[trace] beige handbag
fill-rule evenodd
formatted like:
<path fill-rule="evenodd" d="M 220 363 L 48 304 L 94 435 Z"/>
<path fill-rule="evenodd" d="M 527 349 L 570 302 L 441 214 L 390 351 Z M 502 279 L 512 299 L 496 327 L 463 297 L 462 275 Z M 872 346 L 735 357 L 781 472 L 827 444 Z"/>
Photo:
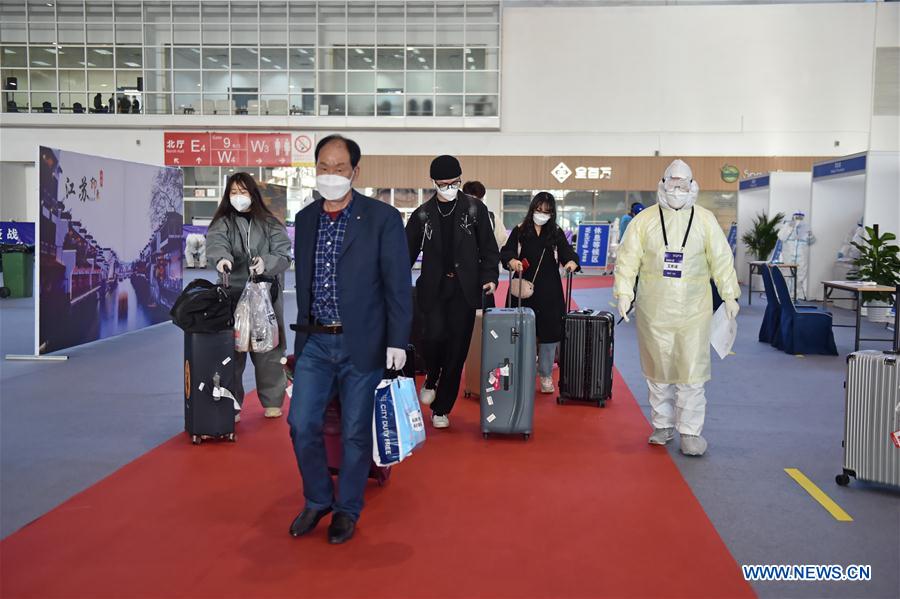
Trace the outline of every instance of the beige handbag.
<path fill-rule="evenodd" d="M 509 291 L 512 296 L 522 299 L 528 299 L 534 294 L 534 283 L 524 279 L 524 271 L 521 277 L 513 279 L 510 283 Z M 533 279 L 536 280 L 546 249 L 542 253 L 537 267 Z M 521 243 L 519 246 L 519 254 L 521 257 Z"/>

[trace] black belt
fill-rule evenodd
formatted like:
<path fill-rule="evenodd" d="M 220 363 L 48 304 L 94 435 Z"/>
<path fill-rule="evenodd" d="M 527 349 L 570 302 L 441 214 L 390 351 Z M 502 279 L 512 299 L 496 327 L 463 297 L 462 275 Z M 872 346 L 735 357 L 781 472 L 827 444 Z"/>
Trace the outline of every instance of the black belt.
<path fill-rule="evenodd" d="M 321 334 L 338 335 L 343 333 L 343 328 L 341 324 L 331 325 L 323 324 L 316 320 L 315 323 L 310 325 L 301 325 L 293 324 L 289 327 L 296 332 L 303 332 L 309 334 Z"/>

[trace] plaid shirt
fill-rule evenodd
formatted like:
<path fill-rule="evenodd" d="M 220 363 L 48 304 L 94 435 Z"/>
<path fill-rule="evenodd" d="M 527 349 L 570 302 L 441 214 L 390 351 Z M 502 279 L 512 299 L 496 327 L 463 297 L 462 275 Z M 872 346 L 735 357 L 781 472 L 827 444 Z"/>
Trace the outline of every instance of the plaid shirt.
<path fill-rule="evenodd" d="M 339 293 L 337 284 L 336 267 L 337 260 L 342 246 L 353 203 L 352 199 L 349 205 L 344 209 L 339 217 L 335 220 L 323 210 L 320 214 L 315 255 L 315 264 L 313 288 L 312 317 L 326 324 L 337 323 L 341 321 L 339 310 Z"/>

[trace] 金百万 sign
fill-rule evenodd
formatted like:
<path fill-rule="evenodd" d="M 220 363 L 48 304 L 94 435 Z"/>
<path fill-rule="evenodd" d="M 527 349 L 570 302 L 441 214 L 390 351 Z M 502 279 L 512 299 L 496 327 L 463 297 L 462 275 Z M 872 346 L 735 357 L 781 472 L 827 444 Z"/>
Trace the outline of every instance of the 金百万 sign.
<path fill-rule="evenodd" d="M 612 178 L 612 167 L 606 166 L 596 167 L 580 166 L 576 166 L 574 170 L 574 176 L 576 180 L 603 180 Z M 559 183 L 563 183 L 573 175 L 573 172 L 569 166 L 563 162 L 561 162 L 551 170 L 551 174 Z"/>

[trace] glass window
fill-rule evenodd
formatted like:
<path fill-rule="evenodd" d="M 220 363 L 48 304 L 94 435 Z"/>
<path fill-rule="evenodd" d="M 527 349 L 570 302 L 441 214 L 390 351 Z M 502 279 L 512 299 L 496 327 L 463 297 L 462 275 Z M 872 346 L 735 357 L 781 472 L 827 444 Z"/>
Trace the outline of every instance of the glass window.
<path fill-rule="evenodd" d="M 138 70 L 116 70 L 117 88 L 119 90 L 137 90 L 138 86 L 138 78 L 142 77 L 143 72 Z"/>
<path fill-rule="evenodd" d="M 426 25 L 409 23 L 407 25 L 406 40 L 406 44 L 410 45 L 433 46 L 435 43 L 435 33 L 433 24 Z"/>
<path fill-rule="evenodd" d="M 201 64 L 204 70 L 208 70 L 229 69 L 229 53 L 228 48 L 223 48 L 203 47 L 202 52 L 203 60 Z M 239 50 L 235 49 L 236 53 Z"/>
<path fill-rule="evenodd" d="M 171 52 L 172 52 L 171 48 L 153 47 L 146 47 L 144 50 L 144 66 L 148 69 L 170 69 L 172 64 Z"/>
<path fill-rule="evenodd" d="M 698 196 L 697 204 L 712 211 L 723 230 L 726 231 L 730 228 L 730 223 L 736 221 L 737 193 L 732 192 L 701 191 Z"/>
<path fill-rule="evenodd" d="M 111 93 L 114 87 L 113 72 L 112 70 L 87 70 L 88 80 L 88 87 L 89 91 Z"/>
<path fill-rule="evenodd" d="M 278 95 L 272 95 L 262 96 L 261 99 L 266 103 L 267 109 L 267 114 L 274 115 L 289 115 L 289 107 L 287 95 Z"/>
<path fill-rule="evenodd" d="M 463 116 L 463 96 L 451 95 L 453 96 L 436 96 L 436 116 Z"/>
<path fill-rule="evenodd" d="M 4 112 L 29 112 L 29 103 L 28 94 L 24 92 L 4 92 L 5 103 Z"/>
<path fill-rule="evenodd" d="M 259 20 L 257 8 L 257 3 L 254 1 L 249 1 L 232 0 L 230 3 L 230 11 L 231 17 L 230 19 L 232 23 L 255 23 Z"/>
<path fill-rule="evenodd" d="M 584 220 L 591 219 L 597 221 L 612 221 L 629 211 L 626 208 L 626 193 L 623 191 L 596 191 L 594 194 L 594 209 L 592 215 L 585 215 Z M 571 203 L 567 194 L 565 202 L 567 205 Z"/>
<path fill-rule="evenodd" d="M 506 229 L 510 230 L 523 222 L 527 214 L 527 210 L 523 211 L 511 211 L 503 210 L 503 224 Z"/>
<path fill-rule="evenodd" d="M 315 85 L 315 74 L 311 72 L 291 72 L 289 78 L 289 88 L 292 93 L 314 91 Z"/>
<path fill-rule="evenodd" d="M 464 36 L 464 29 L 462 24 L 443 23 L 439 21 L 436 33 L 436 46 L 459 46 L 463 44 Z"/>
<path fill-rule="evenodd" d="M 204 21 L 202 25 L 202 34 L 201 38 L 203 44 L 211 44 L 222 45 L 229 44 L 231 41 L 230 27 L 228 25 L 220 24 L 208 24 Z"/>
<path fill-rule="evenodd" d="M 375 74 L 372 72 L 350 72 L 348 75 L 348 91 L 351 93 L 372 93 L 374 90 Z"/>
<path fill-rule="evenodd" d="M 344 2 L 340 2 L 320 1 L 318 7 L 319 37 L 319 43 L 324 46 L 331 45 L 345 45 L 347 41 L 346 29 L 347 23 L 347 17 Z"/>
<path fill-rule="evenodd" d="M 258 24 L 234 23 L 231 27 L 231 32 L 230 43 L 233 45 L 250 45 L 254 46 L 259 44 L 259 33 Z"/>
<path fill-rule="evenodd" d="M 465 37 L 467 46 L 480 46 L 495 47 L 499 46 L 499 27 L 496 25 L 485 25 L 471 24 L 467 26 Z"/>
<path fill-rule="evenodd" d="M 212 71 L 203 73 L 203 85 L 202 87 L 204 94 L 208 92 L 217 93 L 228 93 L 230 77 L 228 72 L 222 71 Z"/>
<path fill-rule="evenodd" d="M 55 24 L 34 23 L 29 23 L 29 40 L 31 43 L 50 44 L 56 42 L 56 28 Z"/>
<path fill-rule="evenodd" d="M 231 84 L 233 91 L 242 90 L 253 90 L 253 92 L 258 91 L 260 83 L 259 82 L 260 75 L 259 71 L 231 71 Z"/>
<path fill-rule="evenodd" d="M 116 22 L 140 22 L 142 13 L 140 0 L 115 0 L 115 18 Z"/>
<path fill-rule="evenodd" d="M 403 25 L 384 24 L 386 25 L 379 24 L 377 31 L 377 41 L 378 45 L 405 45 L 405 30 Z"/>
<path fill-rule="evenodd" d="M 497 116 L 498 112 L 498 97 L 491 95 L 466 95 L 466 116 L 478 117 L 481 116 Z"/>
<path fill-rule="evenodd" d="M 436 78 L 435 89 L 436 93 L 463 93 L 463 72 L 436 72 Z"/>
<path fill-rule="evenodd" d="M 112 68 L 114 60 L 113 47 L 89 47 L 87 50 L 87 58 L 88 62 L 87 66 L 90 68 Z"/>
<path fill-rule="evenodd" d="M 408 24 L 429 25 L 434 25 L 434 2 L 428 1 L 411 1 L 407 2 L 406 11 Z"/>
<path fill-rule="evenodd" d="M 142 49 L 139 47 L 126 47 L 116 46 L 116 68 L 142 68 Z"/>
<path fill-rule="evenodd" d="M 319 79 L 319 90 L 326 93 L 342 93 L 346 91 L 346 72 L 342 71 L 338 71 L 334 72 L 330 71 L 321 71 L 318 73 Z"/>
<path fill-rule="evenodd" d="M 106 43 L 113 43 L 114 39 L 114 30 L 112 24 L 108 23 L 88 21 L 86 25 L 87 39 L 87 43 L 91 44 Z"/>
<path fill-rule="evenodd" d="M 173 49 L 174 59 L 174 67 L 177 69 L 199 69 L 201 64 L 201 52 L 199 47 L 179 47 Z"/>
<path fill-rule="evenodd" d="M 290 110 L 292 115 L 315 115 L 315 96 L 311 94 L 307 94 L 305 95 L 290 95 L 290 102 L 291 106 Z"/>
<path fill-rule="evenodd" d="M 434 67 L 434 48 L 423 48 L 409 48 L 407 51 L 407 70 L 432 70 Z"/>
<path fill-rule="evenodd" d="M 349 105 L 349 116 L 375 116 L 375 109 L 374 96 L 370 95 L 348 95 Z"/>
<path fill-rule="evenodd" d="M 177 92 L 188 92 L 197 93 L 200 91 L 201 81 L 200 71 L 175 71 L 173 75 L 174 89 Z"/>
<path fill-rule="evenodd" d="M 433 72 L 406 72 L 406 79 L 407 93 L 422 94 L 433 94 L 435 85 L 435 76 Z"/>
<path fill-rule="evenodd" d="M 28 79 L 28 71 L 24 69 L 10 69 L 4 68 L 0 70 L 0 82 L 4 91 L 4 95 L 8 94 L 8 90 L 25 90 L 29 88 Z M 15 86 L 10 85 L 9 79 L 15 78 Z M 27 105 L 27 99 L 24 104 Z"/>
<path fill-rule="evenodd" d="M 0 21 L 19 21 L 23 22 L 27 21 L 26 5 L 21 2 L 2 2 L 0 5 Z M 74 0 L 68 0 L 68 2 L 72 2 Z M 81 3 L 79 0 L 78 2 L 79 6 Z"/>
<path fill-rule="evenodd" d="M 86 78 L 84 70 L 59 70 L 59 90 L 64 91 L 86 91 Z"/>
<path fill-rule="evenodd" d="M 315 0 L 291 0 L 288 4 L 289 18 L 292 25 L 297 24 L 314 24 L 316 21 L 316 4 Z"/>
<path fill-rule="evenodd" d="M 379 93 L 398 93 L 402 94 L 404 89 L 404 76 L 402 72 L 379 72 L 377 75 L 377 87 L 376 91 Z"/>
<path fill-rule="evenodd" d="M 115 27 L 116 31 L 115 38 L 116 43 L 121 44 L 141 44 L 142 40 L 142 28 L 140 24 L 121 24 L 117 23 Z"/>
<path fill-rule="evenodd" d="M 340 116 L 344 116 L 346 112 L 346 97 L 342 95 L 319 95 L 319 116 L 326 116 L 333 115 Z"/>
<path fill-rule="evenodd" d="M 89 22 L 105 21 L 110 22 L 113 20 L 113 8 L 111 0 L 88 0 L 85 2 L 86 12 L 86 16 L 85 20 Z"/>
<path fill-rule="evenodd" d="M 266 70 L 274 69 L 279 70 L 288 68 L 287 52 L 287 48 L 283 47 L 279 48 L 262 48 L 260 51 L 260 68 Z"/>
<path fill-rule="evenodd" d="M 3 46 L 0 50 L 2 54 L 2 59 L 0 59 L 0 63 L 4 68 L 17 67 L 25 68 L 27 65 L 27 50 L 26 46 Z"/>
<path fill-rule="evenodd" d="M 310 70 L 315 68 L 315 50 L 312 48 L 300 48 L 292 47 L 289 51 L 289 61 L 290 69 L 295 70 Z"/>
<path fill-rule="evenodd" d="M 407 95 L 406 98 L 406 112 L 407 116 L 427 116 L 429 117 L 434 115 L 434 100 L 433 96 L 415 95 L 417 96 Z"/>
<path fill-rule="evenodd" d="M 193 94 L 175 94 L 174 99 L 174 105 L 176 114 L 200 114 L 201 110 L 201 101 L 199 93 Z"/>
<path fill-rule="evenodd" d="M 319 69 L 346 69 L 347 64 L 346 55 L 346 48 L 319 48 Z"/>
<path fill-rule="evenodd" d="M 172 96 L 169 94 L 143 94 L 143 110 L 144 114 L 172 114 Z"/>
<path fill-rule="evenodd" d="M 73 113 L 87 113 L 90 107 L 87 96 L 84 92 L 79 93 L 60 93 L 60 112 Z M 74 106 L 76 103 L 80 105 L 79 107 Z"/>
<path fill-rule="evenodd" d="M 287 94 L 289 89 L 288 72 L 263 72 L 260 77 L 261 84 L 260 86 L 263 93 L 272 93 Z"/>
<path fill-rule="evenodd" d="M 499 74 L 496 72 L 484 72 L 477 71 L 475 72 L 466 72 L 466 93 L 483 93 L 494 94 L 498 93 L 498 84 Z"/>
<path fill-rule="evenodd" d="M 286 23 L 288 17 L 287 8 L 287 2 L 284 0 L 261 0 L 260 5 L 259 21 L 263 23 Z"/>
<path fill-rule="evenodd" d="M 499 70 L 499 49 L 495 48 L 486 49 L 482 48 L 466 48 L 466 70 Z"/>
<path fill-rule="evenodd" d="M 499 23 L 499 3 L 495 1 L 480 1 L 468 0 L 466 4 L 466 21 L 469 23 Z"/>
<path fill-rule="evenodd" d="M 174 43 L 177 44 L 192 45 L 197 43 L 200 36 L 200 28 L 199 24 L 188 24 L 175 22 L 173 25 L 173 33 Z"/>
<path fill-rule="evenodd" d="M 187 199 L 183 202 L 184 216 L 184 223 L 191 224 L 194 219 L 209 219 L 213 216 L 218 205 L 216 201 L 198 201 Z"/>
<path fill-rule="evenodd" d="M 173 23 L 200 23 L 200 4 L 198 0 L 190 1 L 179 0 L 176 2 L 172 2 L 173 19 Z"/>
<path fill-rule="evenodd" d="M 172 26 L 168 23 L 152 23 L 144 25 L 144 45 L 165 45 L 172 43 Z"/>
<path fill-rule="evenodd" d="M 43 108 L 43 112 L 57 112 L 57 96 L 55 92 L 38 92 L 31 94 L 31 103 L 32 111 L 39 111 Z"/>
<path fill-rule="evenodd" d="M 377 53 L 377 68 L 380 70 L 404 70 L 404 48 L 396 47 L 398 48 L 378 48 Z"/>
<path fill-rule="evenodd" d="M 55 47 L 32 46 L 29 48 L 30 60 L 30 66 L 33 68 L 55 68 L 57 63 L 56 64 L 57 51 Z"/>
<path fill-rule="evenodd" d="M 377 95 L 377 116 L 403 116 L 404 112 L 403 107 L 403 97 L 398 94 L 391 95 Z"/>
<path fill-rule="evenodd" d="M 41 21 L 55 21 L 55 8 L 53 3 L 39 0 L 28 0 L 28 19 L 30 22 Z"/>
<path fill-rule="evenodd" d="M 440 2 L 437 2 L 437 22 L 463 22 L 464 18 L 464 2 L 461 1 L 457 2 L 444 1 Z"/>
<path fill-rule="evenodd" d="M 27 40 L 27 31 L 25 22 L 17 22 L 0 19 L 0 41 L 7 43 L 25 43 Z M 23 100 L 27 104 L 27 100 Z"/>
<path fill-rule="evenodd" d="M 259 55 L 257 50 L 253 48 L 232 48 L 231 53 L 231 69 L 251 69 L 255 70 L 259 68 Z M 227 50 L 223 49 L 223 53 L 221 57 L 227 58 Z M 206 58 L 206 51 L 204 48 L 204 55 Z M 211 68 L 208 64 L 204 68 Z M 223 61 L 227 64 L 227 60 Z"/>
<path fill-rule="evenodd" d="M 504 211 L 513 211 L 518 210 L 526 213 L 530 205 L 531 199 L 533 194 L 529 191 L 523 190 L 504 190 L 502 193 L 502 206 Z"/>
<path fill-rule="evenodd" d="M 172 91 L 171 74 L 170 70 L 148 70 L 144 72 L 144 91 L 149 92 L 168 92 Z"/>
<path fill-rule="evenodd" d="M 287 21 L 283 21 L 280 23 L 260 23 L 260 43 L 263 45 L 282 45 L 286 46 L 288 43 Z"/>
<path fill-rule="evenodd" d="M 349 69 L 354 70 L 361 70 L 374 69 L 375 65 L 374 61 L 375 57 L 375 53 L 374 48 L 361 48 L 356 47 L 348 49 L 348 57 Z"/>
<path fill-rule="evenodd" d="M 82 45 L 85 41 L 85 27 L 84 23 L 66 22 L 62 22 L 58 24 L 58 42 L 64 44 L 78 43 Z"/>
<path fill-rule="evenodd" d="M 57 89 L 56 71 L 47 69 L 45 70 L 32 69 L 30 72 L 30 90 L 48 91 L 52 91 Z"/>
<path fill-rule="evenodd" d="M 171 2 L 164 0 L 144 0 L 143 4 L 144 14 L 143 19 L 145 23 L 169 23 L 172 21 L 171 16 Z"/>
<path fill-rule="evenodd" d="M 204 26 L 208 23 L 229 23 L 229 2 L 223 1 L 203 0 L 201 3 L 201 8 L 202 22 Z"/>
<path fill-rule="evenodd" d="M 463 48 L 438 48 L 436 51 L 436 68 L 440 70 L 463 70 Z"/>
<path fill-rule="evenodd" d="M 348 44 L 353 45 L 374 45 L 376 37 L 374 25 L 374 20 L 367 25 L 357 24 L 351 23 L 348 27 Z M 353 6 L 351 4 L 351 12 Z"/>

